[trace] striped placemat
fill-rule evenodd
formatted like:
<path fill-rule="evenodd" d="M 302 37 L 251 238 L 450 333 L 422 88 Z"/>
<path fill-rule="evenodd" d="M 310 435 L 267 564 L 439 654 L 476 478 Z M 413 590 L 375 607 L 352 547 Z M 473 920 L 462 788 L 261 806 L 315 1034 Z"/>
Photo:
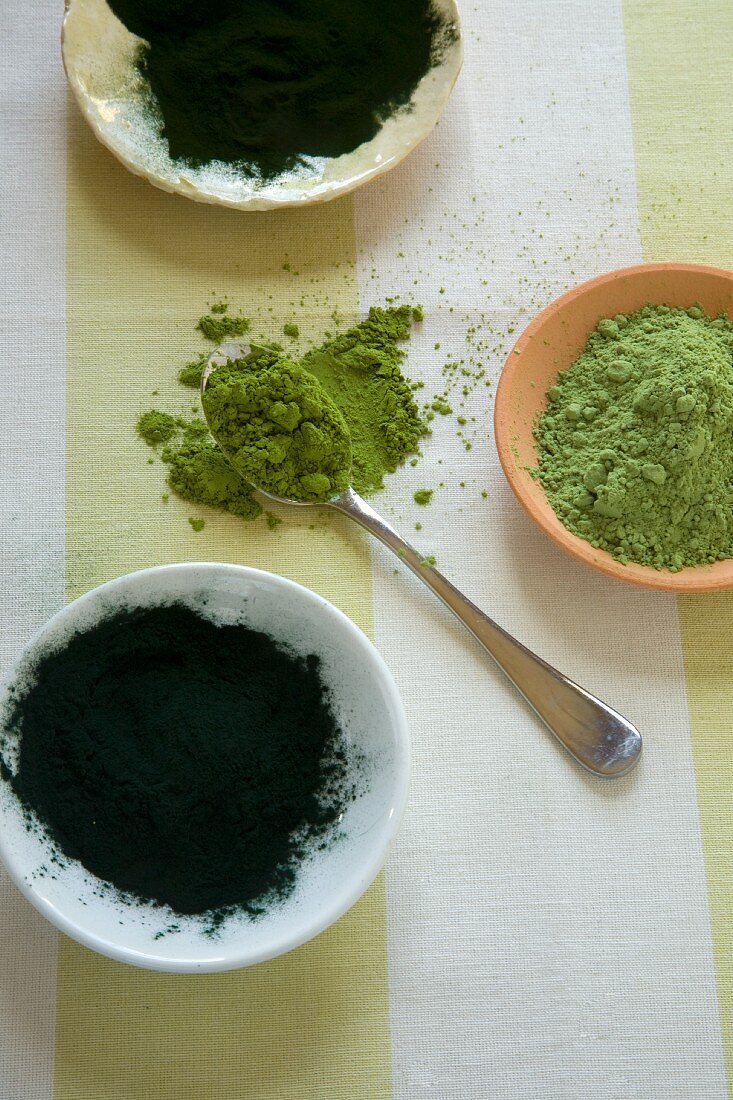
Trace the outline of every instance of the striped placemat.
<path fill-rule="evenodd" d="M 396 473 L 377 504 L 408 532 L 422 522 L 421 543 L 469 594 L 541 654 L 627 714 L 645 732 L 646 759 L 630 779 L 606 784 L 580 772 L 546 735 L 501 676 L 427 593 L 345 522 L 292 515 L 274 531 L 210 511 L 199 534 L 186 521 L 193 509 L 174 498 L 162 503 L 163 471 L 133 434 L 136 415 L 151 404 L 186 407 L 175 373 L 194 345 L 191 326 L 210 297 L 228 295 L 267 337 L 295 318 L 307 340 L 389 298 L 423 303 L 426 319 L 410 345 L 409 370 L 440 391 L 447 358 L 482 364 L 494 381 L 517 331 L 563 289 L 604 270 L 645 260 L 679 259 L 733 266 L 733 6 L 726 0 L 466 0 L 463 7 L 467 55 L 464 73 L 437 132 L 396 171 L 351 198 L 301 212 L 239 216 L 166 196 L 126 173 L 92 138 L 67 98 L 58 55 L 59 4 L 37 0 L 32 11 L 9 13 L 0 43 L 0 162 L 4 411 L 0 448 L 0 663 L 7 671 L 32 631 L 63 603 L 114 575 L 160 562 L 198 560 L 241 562 L 283 573 L 323 593 L 370 633 L 398 678 L 410 717 L 414 756 L 411 806 L 385 874 L 341 923 L 297 952 L 250 970 L 195 978 L 153 974 L 117 965 L 57 936 L 2 877 L 0 884 L 0 1096 L 9 1100 L 428 1100 L 633 1100 L 697 1100 L 727 1097 L 733 1070 L 733 688 L 733 595 L 676 598 L 620 586 L 569 560 L 529 524 L 504 483 L 490 436 L 491 390 L 478 387 L 467 401 L 477 426 L 472 450 L 440 424 L 419 466 Z M 418 510 L 411 493 L 436 486 L 432 505 Z"/>

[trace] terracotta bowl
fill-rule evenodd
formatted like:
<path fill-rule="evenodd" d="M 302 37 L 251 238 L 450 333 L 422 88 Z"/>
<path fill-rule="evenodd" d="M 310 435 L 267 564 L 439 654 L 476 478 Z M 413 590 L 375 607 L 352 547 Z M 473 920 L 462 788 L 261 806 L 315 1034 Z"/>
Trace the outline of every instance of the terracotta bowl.
<path fill-rule="evenodd" d="M 570 532 L 556 516 L 540 484 L 525 469 L 538 463 L 532 429 L 546 402 L 546 394 L 559 372 L 576 360 L 598 320 L 620 313 L 630 313 L 649 303 L 683 307 L 700 304 L 709 315 L 733 314 L 733 272 L 704 265 L 677 263 L 656 263 L 623 268 L 587 281 L 557 299 L 539 314 L 523 332 L 505 363 L 497 390 L 495 406 L 495 438 L 503 470 L 520 503 L 546 534 L 575 558 L 608 575 L 638 586 L 684 592 L 714 591 L 733 586 L 733 558 L 708 565 L 684 568 L 676 574 L 633 563 L 626 565 Z"/>

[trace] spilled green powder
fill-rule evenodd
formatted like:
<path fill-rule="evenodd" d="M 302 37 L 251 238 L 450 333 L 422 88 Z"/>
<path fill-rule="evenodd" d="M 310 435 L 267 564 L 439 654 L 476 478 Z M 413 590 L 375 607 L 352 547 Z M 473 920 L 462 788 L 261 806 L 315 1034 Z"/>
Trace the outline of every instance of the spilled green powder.
<path fill-rule="evenodd" d="M 211 307 L 211 313 L 200 318 L 196 326 L 205 338 L 215 343 L 220 343 L 229 338 L 243 335 L 250 331 L 251 325 L 250 320 L 241 315 L 228 315 L 228 303 L 220 302 Z"/>
<path fill-rule="evenodd" d="M 385 474 L 394 472 L 410 452 L 416 451 L 426 428 L 413 397 L 412 387 L 401 372 L 406 353 L 398 344 L 409 339 L 411 322 L 423 316 L 419 307 L 400 306 L 386 309 L 372 306 L 366 319 L 330 341 L 308 352 L 301 361 L 303 367 L 316 377 L 343 415 L 351 438 L 353 458 L 352 481 L 359 494 L 368 495 L 382 488 Z"/>
<path fill-rule="evenodd" d="M 208 357 L 209 352 L 201 352 L 196 358 L 184 365 L 180 370 L 178 375 L 178 379 L 181 384 L 198 389 L 200 385 L 202 373 Z"/>
<path fill-rule="evenodd" d="M 254 520 L 262 513 L 262 507 L 252 495 L 248 486 L 231 466 L 213 440 L 204 421 L 197 419 L 188 423 L 179 437 L 164 448 L 161 455 L 164 462 L 168 464 L 168 485 L 176 494 L 189 502 L 228 511 L 247 520 Z"/>
<path fill-rule="evenodd" d="M 431 502 L 434 490 L 430 489 L 417 490 L 413 495 L 414 502 L 422 506 L 428 505 Z"/>
<path fill-rule="evenodd" d="M 349 435 L 344 418 L 312 374 L 289 360 L 273 354 L 268 362 L 258 355 L 231 362 L 211 375 L 203 400 L 208 422 L 214 435 L 245 481 L 277 496 L 302 501 L 323 501 L 344 491 L 349 485 L 352 458 Z"/>
<path fill-rule="evenodd" d="M 194 532 L 199 532 L 203 530 L 205 526 L 205 520 L 199 517 L 189 517 L 188 521 Z"/>
<path fill-rule="evenodd" d="M 277 345 L 254 345 L 244 366 L 249 373 L 275 370 L 280 362 L 306 373 L 330 407 L 335 407 L 346 426 L 352 454 L 351 481 L 357 491 L 366 496 L 383 487 L 385 475 L 394 471 L 418 445 L 427 428 L 414 401 L 411 384 L 401 372 L 406 352 L 398 345 L 409 338 L 411 323 L 423 316 L 419 307 L 403 306 L 389 309 L 373 308 L 365 320 L 309 352 L 297 363 L 285 356 Z M 162 444 L 161 457 L 168 468 L 168 484 L 175 493 L 190 502 L 229 511 L 245 519 L 256 519 L 263 511 L 246 482 L 231 467 L 213 441 L 205 422 L 200 417 L 187 421 L 153 409 L 140 418 L 137 431 L 152 448 Z M 181 369 L 178 378 L 183 384 L 197 388 L 208 352 L 201 352 Z M 270 422 L 277 432 L 268 428 L 269 447 L 273 436 L 288 437 L 287 416 L 285 425 Z M 208 324 L 196 326 L 217 341 L 224 338 Z M 212 309 L 206 320 L 216 323 L 229 315 Z M 343 476 L 334 468 L 326 477 L 340 486 Z M 307 499 L 316 499 L 322 494 L 316 489 Z M 264 485 L 262 470 L 258 467 L 259 484 Z M 293 469 L 279 486 L 286 487 Z M 280 494 L 271 481 L 271 491 Z M 277 404 L 273 390 L 271 404 Z M 255 459 L 250 447 L 249 461 Z"/>
<path fill-rule="evenodd" d="M 601 320 L 582 353 L 549 390 L 547 406 L 534 431 L 538 450 L 538 476 L 560 520 L 573 532 L 625 563 L 632 561 L 670 571 L 733 557 L 733 323 L 725 317 L 710 318 L 697 306 L 685 309 L 648 305 L 634 314 Z"/>
<path fill-rule="evenodd" d="M 140 417 L 137 424 L 137 431 L 141 438 L 151 447 L 169 442 L 179 431 L 181 424 L 180 420 L 164 412 L 156 410 L 149 410 Z"/>

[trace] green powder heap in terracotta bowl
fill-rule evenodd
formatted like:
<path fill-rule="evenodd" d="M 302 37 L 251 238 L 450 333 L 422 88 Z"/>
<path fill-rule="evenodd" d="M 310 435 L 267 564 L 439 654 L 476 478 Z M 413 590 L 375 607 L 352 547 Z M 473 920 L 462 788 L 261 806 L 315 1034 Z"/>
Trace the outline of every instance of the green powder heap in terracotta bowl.
<path fill-rule="evenodd" d="M 733 323 L 725 317 L 710 318 L 697 306 L 683 309 L 651 304 L 628 316 L 622 315 L 600 321 L 579 358 L 560 375 L 548 394 L 548 404 L 535 429 L 539 478 L 554 510 L 568 529 L 625 563 L 632 561 L 669 572 L 733 557 Z"/>

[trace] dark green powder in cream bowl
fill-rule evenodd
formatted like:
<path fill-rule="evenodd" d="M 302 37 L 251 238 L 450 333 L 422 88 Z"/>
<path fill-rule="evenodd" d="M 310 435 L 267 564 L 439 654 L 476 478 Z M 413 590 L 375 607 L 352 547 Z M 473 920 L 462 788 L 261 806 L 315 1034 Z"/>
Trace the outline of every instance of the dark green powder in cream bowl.
<path fill-rule="evenodd" d="M 272 179 L 312 158 L 336 158 L 373 139 L 386 117 L 408 107 L 418 84 L 441 55 L 441 42 L 451 35 L 430 0 L 157 0 L 109 0 L 111 9 L 129 30 L 144 40 L 137 65 L 148 84 L 172 160 L 194 167 L 223 162 L 264 180 Z"/>
<path fill-rule="evenodd" d="M 733 323 L 727 317 L 708 317 L 698 305 L 685 309 L 650 304 L 632 315 L 601 319 L 582 353 L 549 390 L 547 405 L 535 429 L 538 458 L 537 475 L 555 512 L 569 530 L 625 563 L 632 561 L 669 572 L 733 557 Z"/>

